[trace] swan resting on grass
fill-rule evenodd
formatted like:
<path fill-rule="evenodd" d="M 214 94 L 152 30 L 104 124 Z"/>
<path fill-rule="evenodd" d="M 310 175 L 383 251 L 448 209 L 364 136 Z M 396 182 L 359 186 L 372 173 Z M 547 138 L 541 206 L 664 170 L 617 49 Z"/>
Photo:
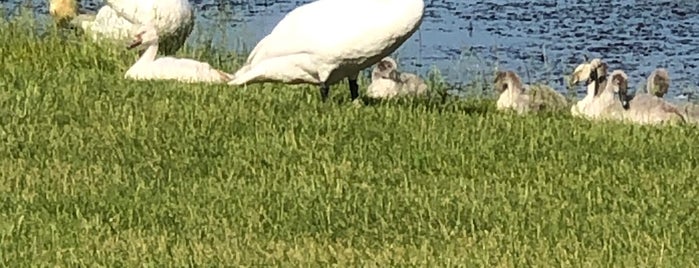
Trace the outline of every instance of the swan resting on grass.
<path fill-rule="evenodd" d="M 631 96 L 628 92 L 628 87 L 622 87 L 618 88 L 617 92 L 625 110 L 624 113 L 624 119 L 628 121 L 640 124 L 684 123 L 686 119 L 681 110 L 663 99 L 662 96 L 668 92 L 669 84 L 669 75 L 665 69 L 659 68 L 652 72 L 647 81 L 646 92 L 641 92 Z"/>
<path fill-rule="evenodd" d="M 621 100 L 624 100 L 624 118 L 625 120 L 640 124 L 684 123 L 685 121 L 684 117 L 679 109 L 673 105 L 667 102 L 658 96 L 646 93 L 639 93 L 634 96 L 628 96 L 628 87 L 620 87 L 615 89 L 619 95 Z"/>
<path fill-rule="evenodd" d="M 642 93 L 632 97 L 628 95 L 628 76 L 621 70 L 616 70 L 607 75 L 607 64 L 599 59 L 593 59 L 591 62 L 578 65 L 570 81 L 574 84 L 585 79 L 588 83 L 588 95 L 574 106 L 571 112 L 578 112 L 577 116 L 581 116 L 590 119 L 601 119 L 620 120 L 634 123 L 643 124 L 677 123 L 685 121 L 677 108 L 654 95 Z"/>
<path fill-rule="evenodd" d="M 231 75 L 211 67 L 208 63 L 200 62 L 195 60 L 170 57 L 166 57 L 156 58 L 158 47 L 158 34 L 155 27 L 151 25 L 144 25 L 139 28 L 132 43 L 127 48 L 132 49 L 138 47 L 145 47 L 145 51 L 135 64 L 131 66 L 125 74 L 125 78 L 139 80 L 174 80 L 191 83 L 195 82 L 224 83 L 230 81 Z"/>
<path fill-rule="evenodd" d="M 515 111 L 519 114 L 522 114 L 534 111 L 551 110 L 555 110 L 567 107 L 568 103 L 564 96 L 549 87 L 541 85 L 529 86 L 523 84 L 519 76 L 513 71 L 499 71 L 496 75 L 494 82 L 495 91 L 500 95 L 496 104 L 497 109 L 501 111 L 511 109 Z"/>
<path fill-rule="evenodd" d="M 571 77 L 570 84 L 574 85 L 582 81 L 586 81 L 587 85 L 587 95 L 571 107 L 571 114 L 576 117 L 580 117 L 593 120 L 623 120 L 624 108 L 621 101 L 618 97 L 617 91 L 621 88 L 625 91 L 628 85 L 626 75 L 619 71 L 615 71 L 613 77 L 607 74 L 607 64 L 597 57 L 589 62 L 581 64 L 577 66 Z M 607 86 L 611 79 L 611 85 Z"/>
<path fill-rule="evenodd" d="M 663 98 L 668 92 L 671 81 L 669 74 L 667 70 L 663 68 L 657 68 L 651 73 L 647 79 L 646 92 L 659 98 Z M 699 105 L 692 103 L 687 103 L 677 106 L 677 108 L 684 117 L 685 120 L 689 123 L 695 124 L 699 124 Z"/>
<path fill-rule="evenodd" d="M 327 100 L 330 86 L 348 78 L 351 100 L 359 98 L 359 90 L 357 79 L 360 71 L 373 65 L 399 48 L 418 28 L 422 21 L 424 10 L 424 0 L 318 0 L 298 7 L 287 14 L 266 37 L 259 41 L 248 57 L 246 63 L 235 73 L 230 85 L 242 85 L 266 82 L 280 82 L 288 84 L 314 84 L 319 86 L 322 100 Z"/>
<path fill-rule="evenodd" d="M 194 23 L 192 7 L 188 0 L 104 0 L 105 5 L 98 10 L 97 14 L 78 14 L 77 0 L 49 0 L 49 6 L 50 14 L 58 24 L 62 26 L 69 24 L 76 26 L 84 31 L 95 40 L 107 39 L 121 42 L 129 40 L 134 29 L 141 25 L 152 23 L 161 35 L 161 54 L 171 55 L 181 48 L 193 30 Z"/>
<path fill-rule="evenodd" d="M 599 85 L 597 82 L 597 78 L 591 76 L 595 75 L 594 70 L 602 63 L 600 59 L 596 58 L 588 62 L 584 62 L 576 67 L 569 81 L 571 85 L 575 85 L 583 81 L 586 83 L 587 90 L 586 95 L 579 101 L 572 105 L 571 110 L 571 114 L 576 117 L 584 117 L 587 112 L 588 114 L 588 107 L 593 101 L 599 90 Z"/>
<path fill-rule="evenodd" d="M 389 99 L 397 96 L 414 95 L 422 95 L 427 93 L 427 84 L 418 76 L 414 74 L 401 72 L 397 70 L 397 63 L 392 57 L 386 57 L 376 64 L 376 65 L 372 71 L 372 81 L 367 90 L 367 96 L 374 98 L 384 98 Z"/>

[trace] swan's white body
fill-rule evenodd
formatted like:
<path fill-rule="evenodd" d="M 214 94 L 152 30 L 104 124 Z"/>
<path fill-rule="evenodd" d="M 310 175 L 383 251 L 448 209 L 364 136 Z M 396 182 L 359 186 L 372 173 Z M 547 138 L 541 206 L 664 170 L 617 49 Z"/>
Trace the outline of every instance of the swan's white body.
<path fill-rule="evenodd" d="M 596 93 L 595 87 L 595 83 L 597 82 L 593 82 L 589 84 L 588 83 L 587 89 L 586 96 L 582 99 L 574 104 L 571 108 L 571 114 L 576 117 L 582 117 L 587 112 L 588 108 L 588 107 L 593 101 L 595 97 L 595 91 Z"/>
<path fill-rule="evenodd" d="M 145 51 L 138 61 L 127 70 L 124 78 L 139 80 L 174 80 L 192 83 L 196 82 L 223 83 L 230 81 L 231 75 L 211 67 L 208 63 L 200 62 L 195 60 L 170 57 L 156 58 L 158 47 L 158 37 L 157 30 L 152 26 L 144 26 L 139 29 L 131 48 L 138 46 L 146 46 Z"/>
<path fill-rule="evenodd" d="M 228 84 L 237 85 L 265 82 L 280 82 L 290 84 L 306 83 L 319 85 L 323 88 L 338 82 L 345 78 L 349 78 L 351 91 L 360 71 L 372 65 L 392 53 L 408 39 L 418 28 L 422 20 L 424 9 L 423 0 L 319 0 L 299 7 L 288 13 L 275 27 L 270 34 L 263 38 L 252 51 L 245 64 L 234 75 L 234 79 Z"/>
<path fill-rule="evenodd" d="M 97 14 L 93 15 L 80 14 L 75 20 L 77 24 L 95 40 L 104 38 L 109 39 L 119 40 L 127 38 L 131 33 L 133 25 L 131 22 L 122 17 L 113 9 L 109 6 L 104 6 L 99 9 Z"/>
<path fill-rule="evenodd" d="M 192 7 L 188 0 L 104 0 L 105 5 L 99 9 L 97 15 L 77 14 L 71 14 L 77 17 L 72 22 L 81 28 L 95 40 L 102 39 L 121 41 L 129 40 L 134 30 L 142 25 L 150 24 L 155 26 L 161 36 L 162 50 L 168 54 L 174 54 L 183 44 L 192 31 L 194 22 Z M 51 9 L 62 8 L 60 6 L 75 5 L 74 0 L 51 0 Z M 73 12 L 77 13 L 77 8 L 73 6 Z"/>
<path fill-rule="evenodd" d="M 573 84 L 582 81 L 588 81 L 587 95 L 571 107 L 571 115 L 593 120 L 622 120 L 624 116 L 624 108 L 621 101 L 617 96 L 620 88 L 626 88 L 627 79 L 626 74 L 619 70 L 614 71 L 609 77 L 607 74 L 607 65 L 599 59 L 594 59 L 588 63 L 583 63 L 576 68 L 573 74 Z"/>
<path fill-rule="evenodd" d="M 591 119 L 602 119 L 619 120 L 623 118 L 623 112 L 624 112 L 622 104 L 615 91 L 617 90 L 618 86 L 611 83 L 605 83 L 605 88 L 587 102 L 581 111 L 582 116 Z"/>
<path fill-rule="evenodd" d="M 394 59 L 387 57 L 378 62 L 372 73 L 372 81 L 367 90 L 367 96 L 374 98 L 384 98 L 389 99 L 397 96 L 414 95 L 424 95 L 427 91 L 427 85 L 420 77 L 414 74 L 399 72 L 397 69 L 397 64 Z"/>
<path fill-rule="evenodd" d="M 593 59 L 592 61 L 578 65 L 573 73 L 572 78 L 573 79 L 572 84 L 577 84 L 578 82 L 587 81 L 587 89 L 586 96 L 579 101 L 572 105 L 571 110 L 571 114 L 576 117 L 584 117 L 588 112 L 588 107 L 593 101 L 598 90 L 598 82 L 590 77 L 599 64 L 601 64 L 601 59 Z"/>

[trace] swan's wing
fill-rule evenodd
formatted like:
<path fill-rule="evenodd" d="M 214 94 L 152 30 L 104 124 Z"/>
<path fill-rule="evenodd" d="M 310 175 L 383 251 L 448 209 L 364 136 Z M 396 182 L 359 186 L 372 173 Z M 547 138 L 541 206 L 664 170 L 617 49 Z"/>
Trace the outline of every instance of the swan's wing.
<path fill-rule="evenodd" d="M 130 37 L 134 25 L 127 20 L 120 16 L 112 9 L 108 6 L 103 6 L 98 12 L 94 19 L 90 20 L 89 17 L 83 17 L 83 21 L 80 21 L 80 26 L 85 30 L 92 33 L 95 36 L 108 36 L 109 38 L 120 39 L 126 39 Z"/>
<path fill-rule="evenodd" d="M 409 4 L 396 6 L 395 1 L 359 0 L 348 1 L 344 0 L 320 0 L 299 7 L 287 14 L 275 27 L 270 34 L 263 38 L 253 50 L 248 58 L 247 64 L 250 65 L 265 59 L 303 53 L 310 53 L 328 58 L 337 57 L 340 52 L 344 58 L 360 58 L 366 55 L 376 55 L 390 46 L 403 41 L 406 35 L 410 33 L 418 26 L 422 16 L 422 7 L 419 14 L 414 14 L 415 4 Z"/>
<path fill-rule="evenodd" d="M 405 89 L 406 93 L 418 95 L 425 93 L 427 90 L 427 86 L 424 80 L 415 74 L 407 73 L 401 73 L 399 78 Z"/>
<path fill-rule="evenodd" d="M 121 17 L 133 24 L 154 24 L 161 34 L 167 34 L 176 31 L 179 27 L 192 21 L 192 7 L 188 0 L 105 0 L 105 4 L 114 10 Z"/>
<path fill-rule="evenodd" d="M 692 103 L 688 103 L 683 105 L 682 104 L 682 109 L 687 115 L 691 117 L 695 117 L 699 118 L 699 105 Z"/>
<path fill-rule="evenodd" d="M 141 0 L 137 1 L 129 0 L 104 0 L 105 5 L 113 10 L 120 17 L 126 20 L 132 24 L 140 24 L 144 22 L 139 19 L 137 14 L 146 10 L 153 10 L 153 2 L 149 0 Z"/>
<path fill-rule="evenodd" d="M 639 93 L 629 102 L 630 108 L 628 109 L 635 111 L 635 113 L 652 114 L 660 114 L 669 113 L 681 115 L 682 113 L 680 109 L 673 105 L 667 102 L 663 99 L 653 95 L 646 93 Z"/>

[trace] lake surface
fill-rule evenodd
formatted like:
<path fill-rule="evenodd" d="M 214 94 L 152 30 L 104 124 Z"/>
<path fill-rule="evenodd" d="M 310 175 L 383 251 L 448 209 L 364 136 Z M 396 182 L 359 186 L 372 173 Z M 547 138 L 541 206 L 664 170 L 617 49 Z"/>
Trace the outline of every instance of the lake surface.
<path fill-rule="evenodd" d="M 673 1 L 564 1 L 547 0 L 529 1 L 513 0 L 501 1 L 427 0 L 424 20 L 419 31 L 397 51 L 397 56 L 401 69 L 425 75 L 433 67 L 437 67 L 450 83 L 465 84 L 477 81 L 491 81 L 495 68 L 516 70 L 525 82 L 547 81 L 558 90 L 565 91 L 563 76 L 570 74 L 575 66 L 583 61 L 584 56 L 601 57 L 607 61 L 611 70 L 621 68 L 630 76 L 630 87 L 635 88 L 645 83 L 645 78 L 655 67 L 666 67 L 672 76 L 671 95 L 677 96 L 688 90 L 694 91 L 699 81 L 695 75 L 699 69 L 699 2 L 689 0 Z M 309 1 L 272 0 L 260 1 L 247 1 L 193 0 L 197 16 L 197 27 L 188 41 L 195 43 L 201 40 L 203 35 L 214 35 L 213 43 L 217 46 L 242 51 L 250 50 L 290 10 Z M 38 14 L 47 14 L 47 0 L 20 1 L 16 0 L 2 0 L 4 9 L 11 9 L 19 2 L 31 4 Z M 83 10 L 95 10 L 101 5 L 96 1 L 81 1 Z M 577 91 L 582 91 L 582 84 Z"/>

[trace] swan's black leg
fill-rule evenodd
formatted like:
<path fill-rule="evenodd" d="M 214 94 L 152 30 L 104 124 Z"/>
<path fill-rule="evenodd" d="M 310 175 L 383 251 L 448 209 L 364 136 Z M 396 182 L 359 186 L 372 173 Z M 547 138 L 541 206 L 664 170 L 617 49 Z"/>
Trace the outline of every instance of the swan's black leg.
<path fill-rule="evenodd" d="M 350 96 L 352 101 L 353 101 L 359 97 L 359 89 L 358 84 L 356 79 L 348 79 L 349 81 Z"/>
<path fill-rule="evenodd" d="M 321 100 L 324 102 L 328 100 L 327 99 L 329 95 L 329 86 L 324 82 L 323 82 L 319 85 L 320 87 Z"/>

